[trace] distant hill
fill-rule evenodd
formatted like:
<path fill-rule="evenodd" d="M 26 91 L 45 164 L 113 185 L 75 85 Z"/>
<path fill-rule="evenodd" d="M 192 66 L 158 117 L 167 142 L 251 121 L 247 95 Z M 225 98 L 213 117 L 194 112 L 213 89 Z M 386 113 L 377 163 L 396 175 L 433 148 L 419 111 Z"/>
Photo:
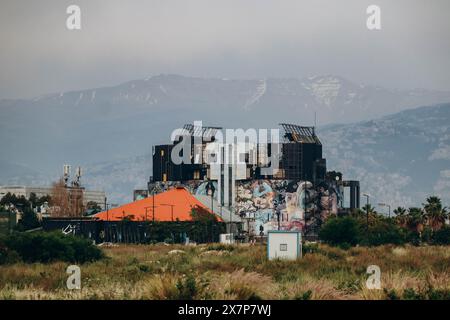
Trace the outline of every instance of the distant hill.
<path fill-rule="evenodd" d="M 328 169 L 341 171 L 346 179 L 356 179 L 361 181 L 361 191 L 371 194 L 371 201 L 376 207 L 381 201 L 393 205 L 409 206 L 421 204 L 428 195 L 437 194 L 450 206 L 450 104 L 441 104 L 435 106 L 413 109 L 386 116 L 373 120 L 341 125 L 331 125 L 317 130 L 322 143 Z M 107 190 L 117 202 L 131 201 L 133 187 L 145 187 L 151 171 L 151 155 L 148 155 L 99 164 L 87 167 L 88 174 L 85 181 L 90 185 Z"/>
<path fill-rule="evenodd" d="M 45 95 L 31 100 L 0 100 L 0 184 L 13 183 L 49 183 L 58 176 L 64 163 L 84 166 L 86 182 L 113 192 L 112 198 L 130 200 L 133 187 L 144 186 L 150 174 L 150 156 L 152 144 L 168 142 L 172 129 L 195 120 L 203 120 L 203 124 L 230 127 L 272 128 L 281 122 L 313 125 L 315 111 L 330 169 L 343 170 L 347 178 L 361 178 L 364 187 L 377 194 L 384 201 L 417 201 L 416 192 L 443 192 L 447 186 L 448 146 L 444 125 L 439 125 L 440 121 L 449 123 L 448 105 L 408 110 L 414 107 L 450 102 L 450 92 L 419 90 L 394 90 L 368 85 L 356 84 L 337 76 L 319 76 L 302 79 L 267 79 L 243 80 L 196 78 L 173 75 L 161 75 L 127 82 L 117 86 Z"/>
<path fill-rule="evenodd" d="M 421 107 L 416 109 L 404 111 L 374 120 L 360 122 L 352 124 L 330 126 L 319 131 L 319 135 L 324 145 L 324 154 L 328 162 L 328 166 L 342 171 L 346 176 L 361 180 L 363 191 L 373 195 L 373 203 L 384 202 L 395 204 L 404 204 L 417 205 L 424 201 L 426 196 L 436 194 L 442 197 L 450 206 L 450 103 L 427 107 Z"/>

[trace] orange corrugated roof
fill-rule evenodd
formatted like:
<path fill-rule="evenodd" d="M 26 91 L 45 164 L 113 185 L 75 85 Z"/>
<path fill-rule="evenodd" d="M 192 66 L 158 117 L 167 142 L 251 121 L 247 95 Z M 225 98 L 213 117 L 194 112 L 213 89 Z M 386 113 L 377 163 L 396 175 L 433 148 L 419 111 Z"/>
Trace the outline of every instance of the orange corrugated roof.
<path fill-rule="evenodd" d="M 125 218 L 135 221 L 148 221 L 153 221 L 153 204 L 155 207 L 155 221 L 172 221 L 172 208 L 168 205 L 173 205 L 173 219 L 181 221 L 191 221 L 192 219 L 190 214 L 193 207 L 198 206 L 203 208 L 210 212 L 211 210 L 194 197 L 191 193 L 184 188 L 174 188 L 147 198 L 127 204 L 101 212 L 95 215 L 99 220 L 118 221 L 122 220 Z M 219 216 L 217 220 L 221 220 Z"/>

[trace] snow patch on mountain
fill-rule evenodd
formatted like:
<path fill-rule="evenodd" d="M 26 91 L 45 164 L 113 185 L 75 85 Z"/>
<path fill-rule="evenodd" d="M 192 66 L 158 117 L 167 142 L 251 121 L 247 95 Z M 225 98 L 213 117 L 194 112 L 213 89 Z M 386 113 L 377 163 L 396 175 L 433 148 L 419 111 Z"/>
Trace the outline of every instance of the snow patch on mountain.
<path fill-rule="evenodd" d="M 266 93 L 267 88 L 267 84 L 266 79 L 262 79 L 264 80 L 259 80 L 258 84 L 256 88 L 255 92 L 251 98 L 246 101 L 243 108 L 246 110 L 248 110 L 250 106 L 251 106 L 259 101 L 262 96 Z"/>
<path fill-rule="evenodd" d="M 331 106 L 338 96 L 342 85 L 339 79 L 332 77 L 328 77 L 324 78 L 321 78 L 311 84 L 312 93 L 316 100 L 316 101 L 329 107 Z"/>

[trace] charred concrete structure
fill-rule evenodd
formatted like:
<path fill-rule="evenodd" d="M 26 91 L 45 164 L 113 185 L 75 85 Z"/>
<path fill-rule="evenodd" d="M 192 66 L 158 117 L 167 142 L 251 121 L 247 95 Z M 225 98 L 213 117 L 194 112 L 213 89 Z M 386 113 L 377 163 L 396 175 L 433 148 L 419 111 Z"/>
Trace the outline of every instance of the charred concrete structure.
<path fill-rule="evenodd" d="M 178 144 L 183 141 L 179 138 L 171 144 L 153 146 L 153 181 L 179 181 L 202 180 L 207 176 L 207 172 L 208 166 L 204 163 L 196 163 L 193 161 L 190 163 L 175 164 L 171 159 L 172 149 Z M 184 136 L 189 136 L 191 140 L 191 154 L 195 153 L 194 148 L 199 148 L 204 149 L 208 143 L 214 142 L 217 131 L 223 129 L 219 127 L 196 127 L 191 124 L 186 124 L 183 128 Z M 194 139 L 200 139 L 200 145 L 196 145 Z"/>
<path fill-rule="evenodd" d="M 153 146 L 153 174 L 148 184 L 148 194 L 154 194 L 171 188 L 178 185 L 182 185 L 191 191 L 197 198 L 222 217 L 225 222 L 243 222 L 248 234 L 262 235 L 271 230 L 302 230 L 305 235 L 316 234 L 323 220 L 331 215 L 344 214 L 359 207 L 360 201 L 359 181 L 345 181 L 340 172 L 327 171 L 326 159 L 322 156 L 322 144 L 315 132 L 315 128 L 282 123 L 277 131 L 279 136 L 275 143 L 253 143 L 243 152 L 235 152 L 240 142 L 219 143 L 222 127 L 200 127 L 193 125 L 185 125 L 181 131 L 182 138 L 175 136 L 171 144 Z M 187 138 L 189 147 L 181 152 L 191 152 L 186 161 L 175 163 L 172 158 L 172 152 L 179 153 L 180 145 Z M 200 159 L 224 159 L 229 156 L 240 161 L 225 162 L 203 161 Z M 265 170 L 275 164 L 276 170 Z M 220 147 L 210 148 L 216 144 Z"/>
<path fill-rule="evenodd" d="M 319 139 L 315 133 L 314 127 L 305 127 L 283 123 L 281 125 L 284 130 L 283 141 L 280 146 L 282 156 L 279 163 L 279 170 L 277 174 L 269 175 L 260 173 L 263 166 L 258 165 L 254 166 L 248 165 L 248 173 L 246 178 L 251 179 L 279 179 L 304 180 L 318 182 L 325 180 L 326 168 L 326 160 L 322 158 L 322 145 Z M 179 181 L 204 180 L 208 178 L 208 165 L 204 163 L 188 163 L 176 164 L 171 160 L 171 156 L 173 149 L 182 140 L 178 139 L 171 144 L 157 145 L 153 147 L 153 172 L 152 181 Z M 195 154 L 194 149 L 200 147 L 202 152 L 208 144 L 215 141 L 215 134 L 223 128 L 217 127 L 205 127 L 199 128 L 187 123 L 183 129 L 192 138 L 191 147 L 191 154 Z M 265 157 L 273 156 L 270 143 L 264 151 L 268 154 Z M 258 155 L 257 163 L 261 163 L 261 146 L 258 144 L 257 157 Z M 194 142 L 195 137 L 201 141 L 201 146 L 196 146 Z M 248 163 L 248 154 L 245 159 Z"/>

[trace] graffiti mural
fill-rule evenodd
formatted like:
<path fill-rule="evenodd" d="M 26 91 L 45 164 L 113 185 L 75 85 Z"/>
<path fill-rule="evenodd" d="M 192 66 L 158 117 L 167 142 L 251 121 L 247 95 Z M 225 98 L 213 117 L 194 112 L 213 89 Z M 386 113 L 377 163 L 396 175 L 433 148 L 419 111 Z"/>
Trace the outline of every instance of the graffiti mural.
<path fill-rule="evenodd" d="M 315 234 L 324 220 L 337 213 L 343 202 L 343 188 L 339 181 L 325 181 L 315 186 L 308 181 L 274 180 L 242 180 L 236 182 L 236 189 L 235 210 L 247 225 L 251 234 L 258 235 L 266 235 L 269 230 L 290 230 L 301 231 L 305 234 L 311 233 Z M 208 195 L 211 188 L 217 190 L 217 182 L 212 182 L 195 180 L 182 183 L 176 182 L 157 182 L 152 184 L 150 192 L 162 192 L 171 188 L 179 186 L 186 187 L 193 195 Z M 214 193 L 216 201 L 218 192 Z"/>
<path fill-rule="evenodd" d="M 342 202 L 343 195 L 342 188 L 333 182 L 324 182 L 315 188 L 311 182 L 305 181 L 273 180 L 256 180 L 252 181 L 241 181 L 237 183 L 236 207 L 241 217 L 254 220 L 254 234 L 265 234 L 270 230 L 288 230 L 305 231 L 317 229 L 323 221 L 332 215 L 336 215 Z"/>

